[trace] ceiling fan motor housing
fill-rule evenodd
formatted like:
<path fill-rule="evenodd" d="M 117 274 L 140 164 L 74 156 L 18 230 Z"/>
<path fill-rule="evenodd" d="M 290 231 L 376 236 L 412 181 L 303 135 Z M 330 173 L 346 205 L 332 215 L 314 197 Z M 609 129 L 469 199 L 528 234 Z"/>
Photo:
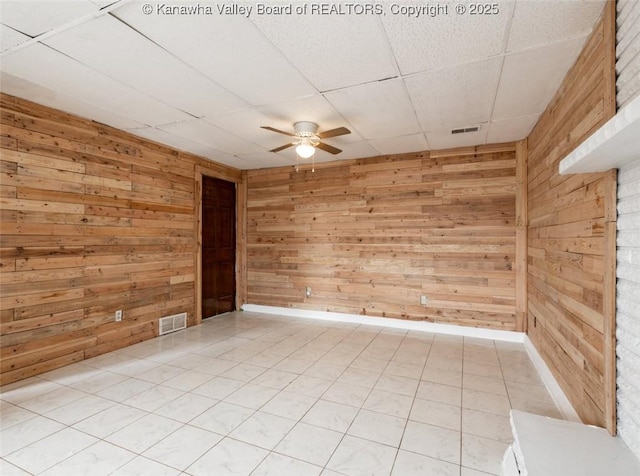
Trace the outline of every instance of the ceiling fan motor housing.
<path fill-rule="evenodd" d="M 294 124 L 294 129 L 297 136 L 303 138 L 305 137 L 310 138 L 315 138 L 317 134 L 318 126 L 316 123 L 308 121 L 301 121 Z"/>

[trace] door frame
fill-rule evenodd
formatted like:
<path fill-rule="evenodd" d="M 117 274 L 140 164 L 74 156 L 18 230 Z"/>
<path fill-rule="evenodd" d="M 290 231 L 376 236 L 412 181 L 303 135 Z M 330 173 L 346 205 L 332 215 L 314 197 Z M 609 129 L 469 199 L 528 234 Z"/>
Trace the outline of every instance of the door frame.
<path fill-rule="evenodd" d="M 202 200 L 203 180 L 204 176 L 228 181 L 236 184 L 236 222 L 235 273 L 236 289 L 235 304 L 236 310 L 240 310 L 246 301 L 246 222 L 246 172 L 242 171 L 240 179 L 200 165 L 195 166 L 195 183 L 194 200 L 196 225 L 195 232 L 196 251 L 195 256 L 195 320 L 194 325 L 199 325 L 202 321 L 202 239 Z"/>

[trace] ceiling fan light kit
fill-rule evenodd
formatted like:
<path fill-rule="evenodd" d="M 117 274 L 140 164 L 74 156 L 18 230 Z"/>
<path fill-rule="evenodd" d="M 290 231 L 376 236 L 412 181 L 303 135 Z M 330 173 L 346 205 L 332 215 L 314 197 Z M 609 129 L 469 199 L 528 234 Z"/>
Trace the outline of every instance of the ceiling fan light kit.
<path fill-rule="evenodd" d="M 301 121 L 294 123 L 294 133 L 291 133 L 267 126 L 262 126 L 262 128 L 268 130 L 292 137 L 297 139 L 289 143 L 271 150 L 275 153 L 295 145 L 296 157 L 304 159 L 314 158 L 316 149 L 318 148 L 334 155 L 342 152 L 342 150 L 322 142 L 321 140 L 327 138 L 336 137 L 342 135 L 350 134 L 350 130 L 344 127 L 336 128 L 318 134 L 318 124 L 310 121 Z M 298 165 L 296 162 L 296 170 L 298 170 Z"/>

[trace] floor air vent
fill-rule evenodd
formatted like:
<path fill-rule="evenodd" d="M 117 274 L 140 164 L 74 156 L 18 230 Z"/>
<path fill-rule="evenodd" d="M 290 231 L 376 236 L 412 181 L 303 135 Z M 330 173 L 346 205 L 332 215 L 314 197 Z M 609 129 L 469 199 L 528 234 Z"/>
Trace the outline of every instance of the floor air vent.
<path fill-rule="evenodd" d="M 160 318 L 159 323 L 159 335 L 162 335 L 186 328 L 187 320 L 187 313 L 181 313 L 174 315 Z"/>

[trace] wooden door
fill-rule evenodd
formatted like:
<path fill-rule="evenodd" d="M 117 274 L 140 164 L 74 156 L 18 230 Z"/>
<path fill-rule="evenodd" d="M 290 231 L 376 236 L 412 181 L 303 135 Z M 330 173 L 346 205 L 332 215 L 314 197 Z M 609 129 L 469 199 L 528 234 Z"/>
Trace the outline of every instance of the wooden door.
<path fill-rule="evenodd" d="M 236 224 L 235 202 L 236 192 L 234 183 L 204 176 L 202 189 L 202 319 L 235 309 L 235 300 L 236 288 L 235 284 L 236 238 L 235 234 Z"/>

